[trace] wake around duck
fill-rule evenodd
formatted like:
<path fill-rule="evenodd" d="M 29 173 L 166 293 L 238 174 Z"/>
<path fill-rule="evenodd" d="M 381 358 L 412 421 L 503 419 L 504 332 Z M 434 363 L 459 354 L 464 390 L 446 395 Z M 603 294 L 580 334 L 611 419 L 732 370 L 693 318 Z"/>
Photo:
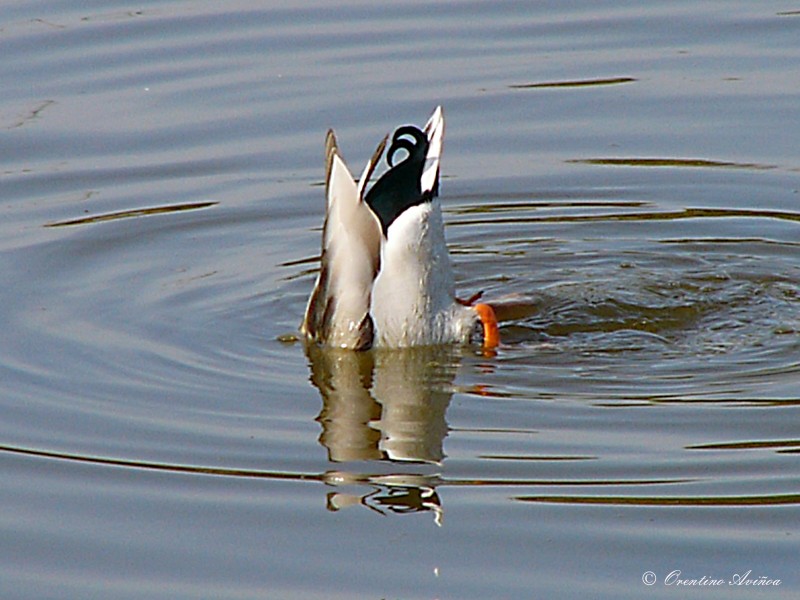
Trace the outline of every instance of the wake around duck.
<path fill-rule="evenodd" d="M 381 141 L 356 183 L 341 156 L 333 130 L 328 131 L 326 141 L 326 212 L 322 237 L 321 268 L 308 302 L 301 330 L 308 340 L 321 345 L 356 350 L 380 347 L 395 348 L 457 343 L 479 343 L 488 349 L 499 345 L 497 321 L 491 305 L 459 300 L 455 294 L 454 278 L 445 239 L 441 209 L 438 199 L 440 163 L 444 130 L 443 110 L 437 107 L 423 129 L 410 125 L 400 126 L 393 135 L 385 158 L 389 168 L 367 192 L 366 187 L 386 148 L 388 136 Z"/>

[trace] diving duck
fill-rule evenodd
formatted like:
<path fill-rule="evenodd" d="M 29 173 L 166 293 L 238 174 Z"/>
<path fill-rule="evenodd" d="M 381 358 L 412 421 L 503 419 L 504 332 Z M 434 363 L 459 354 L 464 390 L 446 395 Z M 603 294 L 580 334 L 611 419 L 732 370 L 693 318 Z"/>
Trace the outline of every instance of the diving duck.
<path fill-rule="evenodd" d="M 322 236 L 321 267 L 306 308 L 301 330 L 308 340 L 324 346 L 360 350 L 376 347 L 394 348 L 459 343 L 479 343 L 485 348 L 495 348 L 499 342 L 497 320 L 491 305 L 475 302 L 480 294 L 466 301 L 456 298 L 453 272 L 445 240 L 441 208 L 438 200 L 440 164 L 444 130 L 443 108 L 437 107 L 423 129 L 408 124 L 395 129 L 386 156 L 388 170 L 367 190 L 367 185 L 386 148 L 388 136 L 381 141 L 356 183 L 341 156 L 334 133 L 329 129 L 326 139 L 326 211 Z"/>

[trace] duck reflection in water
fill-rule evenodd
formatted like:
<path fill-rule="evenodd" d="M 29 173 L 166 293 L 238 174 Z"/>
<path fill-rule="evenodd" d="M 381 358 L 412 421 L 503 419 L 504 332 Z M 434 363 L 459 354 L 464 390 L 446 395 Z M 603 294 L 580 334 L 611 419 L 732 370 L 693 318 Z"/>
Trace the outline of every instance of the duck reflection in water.
<path fill-rule="evenodd" d="M 360 352 L 321 347 L 308 343 L 306 347 L 311 370 L 311 380 L 321 393 L 323 405 L 317 418 L 322 429 L 319 441 L 326 448 L 329 460 L 335 464 L 372 462 L 368 473 L 343 469 L 327 472 L 325 479 L 328 484 L 338 486 L 368 486 L 371 490 L 366 494 L 330 493 L 327 506 L 332 510 L 358 503 L 383 513 L 390 511 L 397 513 L 433 511 L 438 523 L 441 516 L 441 507 L 435 486 L 441 481 L 437 471 L 444 457 L 443 443 L 448 431 L 445 413 L 453 393 L 452 386 L 463 348 L 441 346 Z"/>

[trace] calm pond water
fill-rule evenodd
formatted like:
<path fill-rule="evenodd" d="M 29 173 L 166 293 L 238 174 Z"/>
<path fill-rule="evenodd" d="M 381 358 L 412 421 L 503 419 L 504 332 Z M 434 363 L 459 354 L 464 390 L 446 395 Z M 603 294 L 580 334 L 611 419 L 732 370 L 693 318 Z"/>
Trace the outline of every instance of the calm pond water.
<path fill-rule="evenodd" d="M 0 597 L 5 599 L 262 598 L 480 599 L 489 598 L 797 598 L 800 593 L 800 208 L 800 9 L 789 1 L 360 2 L 11 1 L 0 6 L 0 380 Z M 335 127 L 346 158 L 358 169 L 382 136 L 403 122 L 422 123 L 440 102 L 447 118 L 442 187 L 443 209 L 460 292 L 517 299 L 496 355 L 455 348 L 360 354 L 308 352 L 295 337 L 317 266 L 323 207 L 323 144 L 326 128 Z"/>

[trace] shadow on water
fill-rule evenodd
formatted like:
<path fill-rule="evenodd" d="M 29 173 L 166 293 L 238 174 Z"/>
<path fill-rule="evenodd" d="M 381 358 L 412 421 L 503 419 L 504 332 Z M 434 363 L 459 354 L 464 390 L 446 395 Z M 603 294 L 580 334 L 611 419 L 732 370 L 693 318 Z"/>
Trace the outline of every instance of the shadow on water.
<path fill-rule="evenodd" d="M 619 166 L 651 168 L 655 167 L 719 169 L 769 170 L 778 168 L 779 166 L 754 163 L 743 163 L 705 159 L 691 158 L 614 157 L 615 158 L 594 158 L 572 159 L 565 162 L 573 164 L 583 164 L 603 166 Z"/>
<path fill-rule="evenodd" d="M 129 218 L 134 218 L 173 213 L 209 208 L 218 204 L 218 202 L 212 201 L 200 202 L 177 204 L 134 209 L 113 212 L 48 223 L 43 226 L 51 228 L 93 224 Z"/>
<path fill-rule="evenodd" d="M 519 501 L 536 503 L 610 505 L 659 506 L 677 506 L 692 507 L 705 506 L 709 507 L 742 506 L 800 505 L 800 494 L 779 494 L 777 495 L 740 496 L 706 497 L 652 497 L 618 496 L 521 496 L 515 499 Z"/>
<path fill-rule="evenodd" d="M 624 77 L 601 78 L 593 79 L 538 82 L 523 84 L 513 84 L 508 86 L 509 89 L 537 89 L 560 88 L 577 88 L 616 85 L 637 82 L 636 78 L 624 76 Z"/>
<path fill-rule="evenodd" d="M 731 209 L 688 208 L 680 210 L 625 213 L 608 213 L 596 215 L 546 215 L 535 217 L 510 217 L 506 220 L 495 216 L 491 220 L 493 224 L 535 222 L 557 222 L 561 223 L 619 221 L 664 221 L 719 218 L 764 218 L 800 222 L 800 213 L 785 211 L 776 211 L 756 209 Z M 511 206 L 498 204 L 479 209 L 468 209 L 461 211 L 462 214 L 487 213 L 499 213 L 526 209 L 565 207 L 562 203 L 555 205 L 547 203 L 530 204 L 524 205 L 516 204 Z M 453 220 L 450 225 L 476 224 L 477 220 Z M 605 203 L 596 205 L 597 207 L 614 208 L 614 204 Z M 589 208 L 586 203 L 575 203 L 575 206 Z"/>

